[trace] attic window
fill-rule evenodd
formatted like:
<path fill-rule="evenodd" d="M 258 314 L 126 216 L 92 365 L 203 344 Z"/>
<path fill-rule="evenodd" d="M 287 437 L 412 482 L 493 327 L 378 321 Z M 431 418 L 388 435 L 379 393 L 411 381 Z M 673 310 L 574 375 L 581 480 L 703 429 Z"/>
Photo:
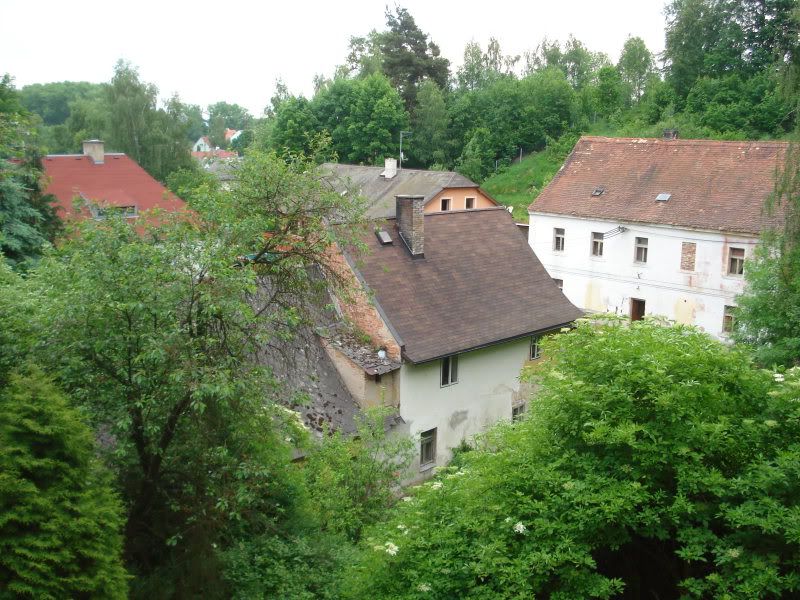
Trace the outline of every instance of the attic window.
<path fill-rule="evenodd" d="M 388 232 L 382 229 L 380 229 L 375 232 L 380 244 L 383 245 L 388 245 L 393 243 L 392 239 Z"/>
<path fill-rule="evenodd" d="M 656 200 L 656 201 L 661 202 L 665 202 L 671 199 L 671 194 L 669 193 L 661 193 L 657 195 Z"/>
<path fill-rule="evenodd" d="M 591 195 L 594 197 L 601 196 L 605 191 L 605 187 L 601 186 L 597 186 L 593 191 Z"/>

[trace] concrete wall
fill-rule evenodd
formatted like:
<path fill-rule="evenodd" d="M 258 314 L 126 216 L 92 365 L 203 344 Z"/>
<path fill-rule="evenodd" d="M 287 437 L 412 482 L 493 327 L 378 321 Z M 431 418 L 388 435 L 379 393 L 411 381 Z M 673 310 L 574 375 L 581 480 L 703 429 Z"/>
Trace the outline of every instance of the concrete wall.
<path fill-rule="evenodd" d="M 451 198 L 450 210 L 466 210 L 466 198 L 471 197 L 475 198 L 475 209 L 496 207 L 498 205 L 490 199 L 478 188 L 447 188 L 442 191 L 425 205 L 425 213 L 441 212 L 441 198 Z"/>
<path fill-rule="evenodd" d="M 411 437 L 418 440 L 421 432 L 437 428 L 436 461 L 435 466 L 445 465 L 451 458 L 451 449 L 460 443 L 499 421 L 511 419 L 512 404 L 518 399 L 520 386 L 518 378 L 522 367 L 529 357 L 530 338 L 526 338 L 458 355 L 458 383 L 445 387 L 440 386 L 440 360 L 417 365 L 405 363 L 400 371 L 400 389 L 401 393 L 400 414 L 407 423 Z M 412 469 L 419 473 L 419 449 Z"/>
<path fill-rule="evenodd" d="M 530 218 L 529 243 L 552 277 L 563 280 L 563 292 L 575 305 L 591 311 L 608 312 L 630 316 L 631 298 L 645 300 L 645 314 L 662 315 L 679 323 L 692 324 L 721 339 L 726 337 L 722 330 L 725 305 L 736 306 L 735 297 L 743 290 L 743 276 L 728 275 L 729 248 L 744 248 L 746 259 L 751 256 L 757 237 L 676 228 L 667 226 L 635 224 L 533 213 Z M 609 232 L 620 225 L 627 227 L 626 232 L 604 240 L 602 257 L 591 256 L 591 232 Z M 648 258 L 646 264 L 635 263 L 635 237 L 648 238 Z M 553 251 L 553 228 L 562 228 L 566 231 L 564 252 Z M 692 251 L 695 255 L 694 269 L 682 268 L 689 266 Z"/>

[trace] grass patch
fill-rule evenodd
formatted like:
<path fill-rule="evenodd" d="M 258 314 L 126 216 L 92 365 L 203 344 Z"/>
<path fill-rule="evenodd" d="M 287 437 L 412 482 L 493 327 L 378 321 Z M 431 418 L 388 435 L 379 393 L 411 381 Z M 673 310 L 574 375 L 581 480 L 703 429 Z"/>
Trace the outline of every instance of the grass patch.
<path fill-rule="evenodd" d="M 560 152 L 555 152 L 547 149 L 540 152 L 530 154 L 519 163 L 512 165 L 502 172 L 491 177 L 482 183 L 481 187 L 499 202 L 505 205 L 514 207 L 513 214 L 515 221 L 524 223 L 528 222 L 528 207 L 557 172 L 563 163 L 564 159 Z"/>

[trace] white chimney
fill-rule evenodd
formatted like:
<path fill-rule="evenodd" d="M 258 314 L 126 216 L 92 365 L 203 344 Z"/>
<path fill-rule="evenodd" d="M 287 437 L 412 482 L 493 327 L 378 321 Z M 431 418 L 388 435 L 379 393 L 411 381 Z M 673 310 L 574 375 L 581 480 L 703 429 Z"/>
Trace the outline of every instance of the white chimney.
<path fill-rule="evenodd" d="M 83 140 L 83 154 L 92 158 L 94 164 L 104 164 L 104 143 L 102 140 L 95 139 L 91 140 Z"/>
<path fill-rule="evenodd" d="M 385 158 L 385 166 L 384 171 L 380 174 L 386 179 L 390 179 L 394 177 L 397 173 L 397 159 L 393 158 Z"/>

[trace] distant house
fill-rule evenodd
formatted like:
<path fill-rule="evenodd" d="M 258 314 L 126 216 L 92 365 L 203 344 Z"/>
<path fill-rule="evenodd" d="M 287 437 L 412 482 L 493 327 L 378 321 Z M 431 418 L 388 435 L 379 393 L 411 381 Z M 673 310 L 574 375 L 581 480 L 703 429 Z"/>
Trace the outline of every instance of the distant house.
<path fill-rule="evenodd" d="M 776 172 L 782 166 L 788 144 L 780 142 L 750 142 L 677 139 L 677 132 L 667 131 L 664 139 L 581 137 L 559 173 L 530 206 L 529 244 L 569 299 L 587 311 L 609 311 L 639 319 L 646 314 L 662 315 L 676 322 L 695 325 L 724 340 L 733 325 L 736 296 L 742 292 L 744 263 L 751 255 L 763 228 L 780 225 L 780 216 L 768 217 L 762 212 L 764 201 L 773 191 Z"/>
<path fill-rule="evenodd" d="M 396 196 L 396 216 L 375 220 L 371 231 L 362 237 L 368 252 L 359 254 L 343 253 L 342 264 L 362 292 L 338 304 L 343 316 L 371 340 L 367 347 L 327 340 L 325 346 L 352 396 L 362 408 L 379 404 L 395 407 L 405 432 L 420 440 L 416 465 L 421 475 L 450 459 L 453 448 L 500 420 L 508 420 L 524 412 L 529 393 L 519 384 L 520 369 L 529 361 L 539 360 L 539 338 L 568 324 L 582 314 L 560 291 L 517 230 L 510 214 L 502 207 L 442 212 L 424 212 L 432 196 Z"/>
<path fill-rule="evenodd" d="M 225 141 L 228 145 L 232 143 L 242 134 L 243 130 L 237 130 L 226 128 L 224 132 L 224 137 Z"/>
<path fill-rule="evenodd" d="M 111 210 L 120 211 L 126 218 L 137 219 L 142 212 L 157 208 L 172 212 L 183 210 L 186 204 L 153 178 L 132 159 L 123 153 L 104 153 L 104 143 L 99 140 L 88 140 L 83 142 L 83 154 L 65 155 L 47 155 L 42 162 L 47 182 L 46 193 L 56 196 L 58 214 L 63 219 L 86 218 L 90 216 L 100 220 Z M 82 212 L 77 211 L 76 201 L 85 206 Z"/>
<path fill-rule="evenodd" d="M 367 214 L 371 217 L 382 218 L 394 216 L 395 210 L 395 196 L 400 195 L 414 195 L 423 196 L 425 213 L 480 209 L 498 206 L 497 202 L 492 198 L 475 183 L 457 172 L 443 171 L 397 168 L 397 159 L 385 159 L 385 167 L 362 166 L 333 163 L 325 163 L 321 167 L 328 172 L 331 183 L 340 191 L 344 192 L 356 189 L 371 202 Z"/>
<path fill-rule="evenodd" d="M 201 136 L 195 143 L 192 148 L 192 152 L 208 152 L 214 149 L 208 136 Z"/>

